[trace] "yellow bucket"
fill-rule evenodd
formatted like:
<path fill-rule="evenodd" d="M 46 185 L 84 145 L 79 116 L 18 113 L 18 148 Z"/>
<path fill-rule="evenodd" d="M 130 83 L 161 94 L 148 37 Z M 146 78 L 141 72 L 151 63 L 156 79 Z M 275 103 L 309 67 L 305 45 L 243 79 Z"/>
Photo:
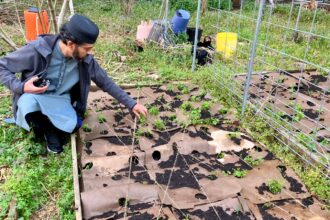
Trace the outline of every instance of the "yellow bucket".
<path fill-rule="evenodd" d="M 231 58 L 234 54 L 236 50 L 237 40 L 237 35 L 236 33 L 228 32 L 222 32 L 217 34 L 216 43 L 216 51 L 221 53 L 226 58 Z"/>

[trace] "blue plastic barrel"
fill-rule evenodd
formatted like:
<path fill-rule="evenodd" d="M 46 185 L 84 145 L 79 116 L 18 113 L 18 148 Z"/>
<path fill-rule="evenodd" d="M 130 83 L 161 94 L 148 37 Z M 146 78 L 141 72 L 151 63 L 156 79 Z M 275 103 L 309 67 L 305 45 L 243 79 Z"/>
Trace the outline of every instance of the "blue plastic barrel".
<path fill-rule="evenodd" d="M 186 32 L 186 30 L 190 17 L 190 13 L 188 11 L 181 9 L 180 9 L 176 11 L 174 17 L 172 19 L 172 27 L 173 31 L 175 34 L 184 33 Z"/>

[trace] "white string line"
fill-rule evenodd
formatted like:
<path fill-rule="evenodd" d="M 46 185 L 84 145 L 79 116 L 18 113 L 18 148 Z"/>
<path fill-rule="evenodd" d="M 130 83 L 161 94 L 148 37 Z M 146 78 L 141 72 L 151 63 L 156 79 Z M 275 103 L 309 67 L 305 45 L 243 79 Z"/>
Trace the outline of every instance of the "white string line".
<path fill-rule="evenodd" d="M 293 199 L 299 203 L 302 206 L 306 208 L 308 208 L 308 207 L 304 205 L 297 199 L 292 196 L 293 195 L 289 193 L 289 191 L 284 189 L 283 191 Z M 243 162 L 252 168 L 254 167 L 244 161 L 244 159 L 237 155 L 240 159 Z M 144 91 L 141 92 L 147 95 L 152 98 L 156 98 L 150 94 Z M 199 183 L 197 178 L 193 172 L 189 169 L 190 171 L 194 177 L 197 182 Z M 184 160 L 187 166 L 189 167 L 189 165 L 185 159 L 181 154 L 180 152 L 179 152 L 181 156 Z M 192 157 L 200 162 L 202 161 L 192 155 L 189 155 Z M 209 135 L 206 132 L 201 129 L 201 130 L 204 134 Z M 207 196 L 204 190 L 201 186 L 200 186 L 203 191 L 203 193 Z M 217 169 L 213 169 L 215 168 L 209 167 L 214 171 Z M 268 178 L 264 175 L 261 175 L 266 179 Z M 312 213 L 315 214 L 317 214 L 316 213 L 311 210 Z M 166 103 L 164 103 L 160 100 L 161 103 L 164 104 Z M 255 117 L 251 118 L 254 119 L 254 118 Z M 209 202 L 211 203 L 210 200 Z M 266 199 L 265 200 L 266 202 Z"/>
<path fill-rule="evenodd" d="M 161 214 L 162 209 L 165 199 L 166 195 L 168 196 L 167 192 L 169 187 L 173 172 L 174 172 L 174 170 L 178 156 L 178 153 L 176 153 L 175 160 L 170 174 L 167 185 L 166 186 L 166 187 L 163 198 L 161 200 L 161 204 L 157 217 L 158 220 Z"/>
<path fill-rule="evenodd" d="M 131 152 L 129 164 L 129 170 L 127 186 L 127 190 L 125 202 L 124 211 L 124 219 L 126 219 L 127 215 L 127 208 L 128 204 L 129 190 L 130 186 L 131 174 L 133 159 L 134 151 L 135 135 L 133 135 L 132 139 Z M 135 134 L 136 130 L 137 122 L 137 117 L 135 117 L 134 120 L 133 134 Z M 138 90 L 137 104 L 139 102 L 140 92 L 140 90 Z"/>
<path fill-rule="evenodd" d="M 261 198 L 265 201 L 272 203 L 280 209 L 281 209 L 285 212 L 287 212 L 290 216 L 290 213 L 282 208 L 278 206 L 271 201 L 269 201 L 264 197 L 261 196 L 257 194 L 254 194 Z M 194 177 L 197 183 L 199 184 L 199 182 L 197 178 L 193 172 L 191 170 L 188 163 L 187 162 L 180 152 L 178 151 L 185 162 L 187 166 L 188 166 L 190 171 Z M 283 191 L 293 199 L 295 200 L 304 207 L 307 208 L 307 207 L 303 205 L 300 201 L 296 199 L 289 193 L 284 189 Z M 210 205 L 212 205 L 212 204 L 208 198 L 207 194 L 206 193 L 201 185 L 199 185 L 202 191 L 206 196 Z M 147 95 L 152 98 L 154 98 L 153 96 L 148 93 L 144 91 L 141 92 Z M 203 163 L 202 161 L 192 155 L 189 155 L 198 161 L 202 163 Z M 248 165 L 253 168 L 252 166 L 247 163 L 239 156 L 238 156 L 242 161 Z M 204 163 L 206 165 L 211 169 L 214 171 L 217 171 L 214 168 Z M 214 208 L 214 210 L 216 213 L 217 214 L 216 210 Z M 203 132 L 208 135 L 208 134 L 203 131 L 201 132 Z M 265 175 L 264 177 L 266 179 L 267 179 Z M 317 213 L 312 212 L 315 214 Z M 161 136 L 160 139 L 162 139 Z M 164 141 L 166 140 L 164 139 L 163 139 Z M 130 119 L 125 119 L 128 120 Z M 220 218 L 219 215 L 218 217 Z M 165 104 L 164 102 L 163 104 Z"/>
<path fill-rule="evenodd" d="M 141 92 L 147 95 L 152 98 L 156 98 L 154 97 L 150 94 L 144 91 Z M 193 175 L 196 181 L 199 183 L 198 180 L 194 174 L 190 169 L 190 167 L 189 169 L 190 171 Z M 185 161 L 186 165 L 189 167 L 189 166 L 185 159 L 181 154 L 180 152 L 180 154 Z M 286 192 L 291 198 L 295 199 L 290 193 Z M 240 158 L 243 162 L 247 164 L 242 158 Z M 205 193 L 204 189 L 202 189 L 202 187 L 200 188 L 204 191 L 202 192 Z M 203 131 L 206 135 L 208 133 L 206 133 Z M 265 178 L 266 178 L 266 176 L 262 176 Z M 211 168 L 214 170 L 216 169 Z M 161 99 L 160 102 L 162 102 Z M 205 195 L 207 196 L 206 193 Z M 297 201 L 299 202 L 298 199 Z M 164 102 L 163 104 L 165 104 Z"/>
<path fill-rule="evenodd" d="M 206 198 L 209 203 L 214 211 L 218 218 L 218 219 L 222 220 L 221 219 L 218 212 L 217 211 L 212 203 L 209 199 L 209 197 L 206 193 L 202 186 L 200 184 L 198 180 L 193 173 L 190 168 L 188 164 L 186 163 L 187 166 L 189 170 L 193 175 L 196 181 L 199 186 L 199 187 L 205 195 L 208 198 Z M 142 94 L 143 93 L 156 100 L 156 97 L 142 90 Z M 163 141 L 167 141 L 160 136 L 159 138 L 165 140 Z M 162 104 L 166 104 L 161 101 L 161 100 L 160 101 Z M 178 153 L 181 155 L 179 151 L 178 149 Z M 182 138 L 184 134 L 183 132 L 182 136 Z M 127 120 L 129 120 L 128 118 Z"/>
<path fill-rule="evenodd" d="M 316 143 L 321 149 L 323 152 L 323 147 L 324 148 L 328 149 L 326 148 L 328 147 L 320 145 L 316 140 L 312 139 L 312 141 Z M 311 153 L 312 152 L 306 152 L 306 147 L 303 147 L 299 145 L 298 147 L 306 153 L 307 155 Z M 329 160 L 325 157 L 324 156 L 325 152 L 324 151 L 323 154 L 316 149 L 315 149 L 318 154 L 323 158 L 327 159 L 327 161 Z M 287 129 L 287 128 L 280 124 L 276 122 L 276 123 L 289 133 L 291 133 L 291 131 Z M 294 135 L 296 139 L 303 142 L 303 143 L 307 144 L 298 137 L 296 136 L 299 134 L 295 134 L 297 135 Z M 259 109 L 261 111 L 262 108 L 265 103 L 261 104 L 258 105 L 261 105 Z M 292 124 L 288 123 L 283 120 L 282 122 L 284 122 L 288 125 L 292 127 Z M 319 163 L 323 165 L 324 166 L 329 164 L 325 164 L 319 161 Z M 265 102 L 269 101 L 267 100 L 269 99 L 265 99 Z M 266 107 L 265 107 L 268 111 L 270 109 Z M 251 103 L 252 105 L 252 101 L 248 101 Z M 274 106 L 272 106 L 276 108 L 278 107 Z M 298 143 L 295 144 L 298 145 Z M 217 75 L 216 73 L 215 75 Z M 270 92 L 272 92 L 271 90 Z"/>
<path fill-rule="evenodd" d="M 117 134 L 107 123 L 105 123 L 106 127 L 116 136 L 117 140 L 121 142 L 123 146 L 124 146 L 128 148 L 130 147 L 126 145 Z M 165 192 L 165 191 L 162 186 L 162 185 L 157 182 L 155 178 L 153 186 L 154 185 L 156 184 L 161 190 Z M 169 194 L 167 194 L 167 196 L 172 203 L 176 206 L 179 207 L 174 200 L 174 199 L 171 198 Z M 149 170 L 144 167 L 144 165 L 141 165 L 142 168 L 143 166 L 144 171 L 146 171 L 151 178 L 152 176 L 151 174 L 150 176 Z M 90 104 L 88 104 L 90 108 L 93 112 L 93 113 L 97 115 L 96 111 L 94 110 L 92 105 Z M 184 213 L 179 209 L 180 213 L 184 215 L 186 213 Z M 109 109 L 111 112 L 116 113 L 114 110 Z M 125 120 L 129 120 L 130 122 L 134 122 L 128 119 L 124 118 Z M 175 166 L 176 162 L 176 160 L 174 164 L 173 166 Z M 132 157 L 131 160 L 133 160 Z M 117 171 L 116 173 L 118 173 Z"/>

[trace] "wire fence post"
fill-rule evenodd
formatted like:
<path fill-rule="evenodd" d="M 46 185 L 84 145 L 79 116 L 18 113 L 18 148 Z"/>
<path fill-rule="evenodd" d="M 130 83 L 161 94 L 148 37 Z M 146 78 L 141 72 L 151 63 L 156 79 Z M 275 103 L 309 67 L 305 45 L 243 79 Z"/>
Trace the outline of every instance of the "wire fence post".
<path fill-rule="evenodd" d="M 194 45 L 193 56 L 192 71 L 194 71 L 196 66 L 196 61 L 197 45 L 198 34 L 199 26 L 200 16 L 201 4 L 201 0 L 198 0 L 197 16 L 196 21 L 195 35 L 194 40 Z"/>
<path fill-rule="evenodd" d="M 249 91 L 251 76 L 253 69 L 255 58 L 258 40 L 258 39 L 260 28 L 263 13 L 263 9 L 265 2 L 265 0 L 261 0 L 259 6 L 259 8 L 257 22 L 254 37 L 252 48 L 251 55 L 248 66 L 248 70 L 245 82 L 244 94 L 242 108 L 241 116 L 243 116 L 245 111 Z"/>
<path fill-rule="evenodd" d="M 169 7 L 169 0 L 165 0 L 165 35 L 167 35 L 168 27 L 168 21 Z"/>

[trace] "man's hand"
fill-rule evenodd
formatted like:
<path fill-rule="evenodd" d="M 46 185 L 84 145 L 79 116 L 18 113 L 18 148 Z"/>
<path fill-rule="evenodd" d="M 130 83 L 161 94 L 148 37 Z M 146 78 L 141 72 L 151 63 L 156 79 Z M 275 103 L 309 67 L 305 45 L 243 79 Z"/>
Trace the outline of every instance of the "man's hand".
<path fill-rule="evenodd" d="M 48 85 L 47 85 L 43 87 L 38 87 L 34 86 L 33 82 L 39 78 L 36 76 L 34 77 L 33 77 L 27 81 L 25 82 L 24 87 L 24 93 L 32 93 L 34 94 L 43 93 L 48 89 Z"/>
<path fill-rule="evenodd" d="M 140 104 L 136 104 L 133 108 L 132 110 L 135 115 L 139 118 L 142 116 L 140 115 L 147 116 L 148 112 L 148 111 L 144 106 Z"/>

